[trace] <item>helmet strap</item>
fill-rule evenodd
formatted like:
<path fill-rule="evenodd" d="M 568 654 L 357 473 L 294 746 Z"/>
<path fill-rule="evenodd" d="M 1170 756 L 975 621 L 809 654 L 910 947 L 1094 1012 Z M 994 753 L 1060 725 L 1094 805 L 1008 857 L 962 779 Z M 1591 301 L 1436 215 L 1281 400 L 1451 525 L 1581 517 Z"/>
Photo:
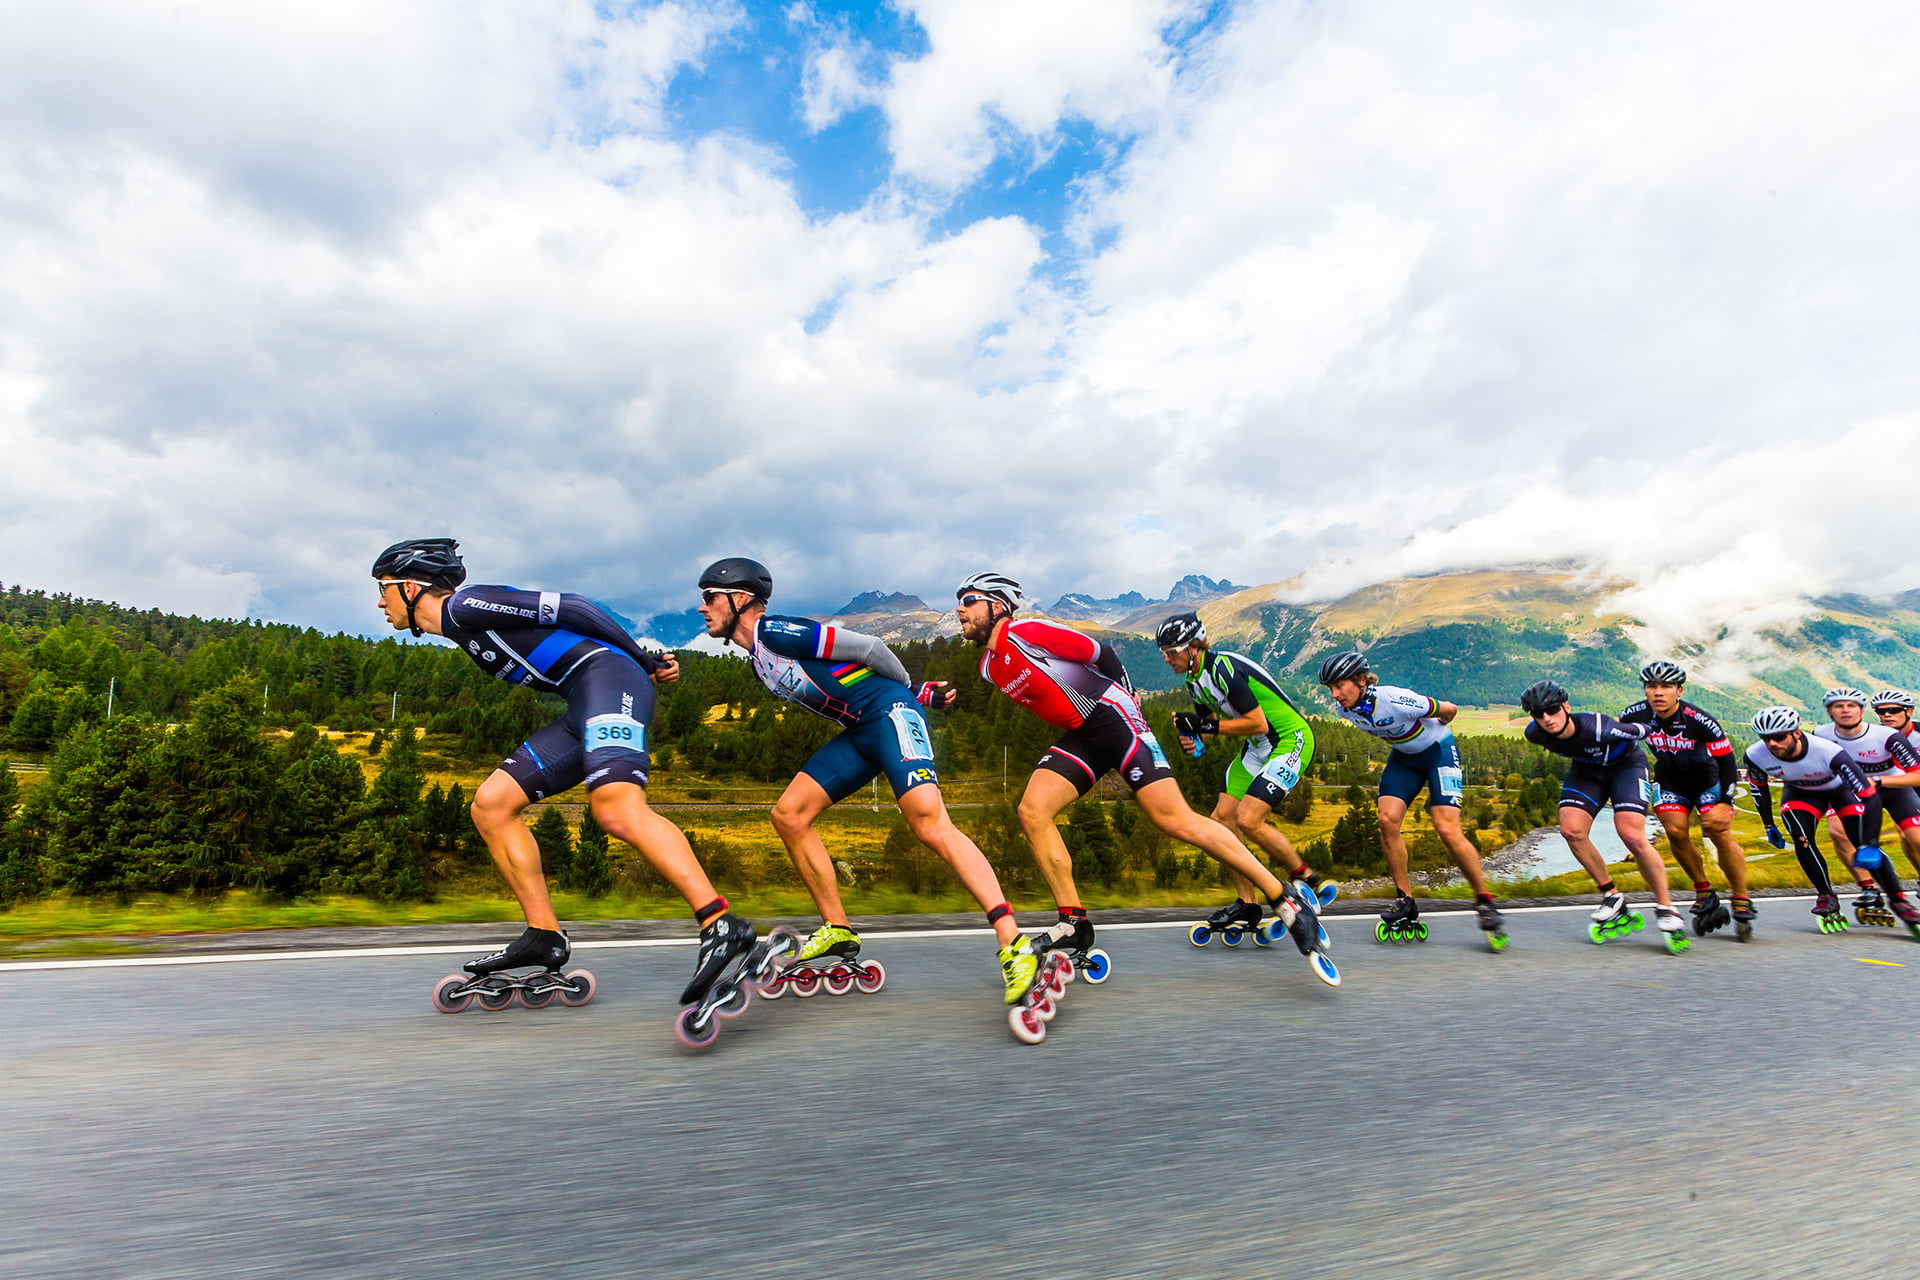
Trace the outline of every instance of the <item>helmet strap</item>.
<path fill-rule="evenodd" d="M 398 585 L 406 606 L 407 624 L 413 637 L 420 639 L 424 634 L 415 617 L 416 604 L 427 588 L 423 584 L 403 582 Z M 414 594 L 409 595 L 406 590 L 406 585 L 413 585 L 417 588 Z"/>

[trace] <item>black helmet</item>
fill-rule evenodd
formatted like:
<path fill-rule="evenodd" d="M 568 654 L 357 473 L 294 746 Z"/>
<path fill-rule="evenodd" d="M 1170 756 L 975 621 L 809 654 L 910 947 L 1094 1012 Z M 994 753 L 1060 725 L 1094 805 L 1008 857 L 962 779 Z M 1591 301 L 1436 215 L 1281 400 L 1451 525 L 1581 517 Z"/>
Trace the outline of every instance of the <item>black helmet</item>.
<path fill-rule="evenodd" d="M 1686 680 L 1686 672 L 1682 667 L 1670 661 L 1657 660 L 1644 666 L 1639 673 L 1642 684 L 1669 684 L 1683 687 Z"/>
<path fill-rule="evenodd" d="M 1565 687 L 1550 679 L 1543 679 L 1532 684 L 1521 694 L 1520 703 L 1522 710 L 1530 714 L 1568 704 L 1569 694 Z"/>
<path fill-rule="evenodd" d="M 449 590 L 457 589 L 466 579 L 466 570 L 457 552 L 458 542 L 447 538 L 427 538 L 402 541 L 390 546 L 375 559 L 371 573 L 377 579 L 400 580 L 425 583 L 430 587 Z"/>
<path fill-rule="evenodd" d="M 1357 680 L 1370 672 L 1369 662 L 1363 654 L 1355 651 L 1343 651 L 1328 658 L 1321 664 L 1318 677 L 1319 683 L 1326 686 L 1345 680 Z"/>
<path fill-rule="evenodd" d="M 1195 612 L 1185 612 L 1168 617 L 1159 626 L 1156 633 L 1156 645 L 1163 649 L 1181 648 L 1197 642 L 1204 642 L 1207 638 L 1206 627 Z"/>
<path fill-rule="evenodd" d="M 718 590 L 746 592 L 763 601 L 770 599 L 773 588 L 773 580 L 769 570 L 757 561 L 742 557 L 729 557 L 713 563 L 701 574 L 698 585 L 703 590 Z"/>

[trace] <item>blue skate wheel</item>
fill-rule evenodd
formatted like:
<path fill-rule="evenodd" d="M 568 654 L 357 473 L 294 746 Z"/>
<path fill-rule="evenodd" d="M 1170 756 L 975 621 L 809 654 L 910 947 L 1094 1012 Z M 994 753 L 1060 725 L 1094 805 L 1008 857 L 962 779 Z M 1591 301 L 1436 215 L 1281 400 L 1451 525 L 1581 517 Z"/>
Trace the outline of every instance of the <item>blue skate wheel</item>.
<path fill-rule="evenodd" d="M 1220 939 L 1225 946 L 1236 947 L 1242 942 L 1242 931 L 1236 927 L 1229 927 L 1220 932 Z"/>
<path fill-rule="evenodd" d="M 1093 949 L 1088 952 L 1081 972 L 1088 982 L 1094 984 L 1103 983 L 1111 974 L 1111 963 L 1109 955 L 1100 949 Z"/>
<path fill-rule="evenodd" d="M 1341 984 L 1341 977 L 1338 969 L 1331 958 L 1320 952 L 1313 952 L 1309 958 L 1315 976 L 1326 985 L 1337 987 Z"/>
<path fill-rule="evenodd" d="M 1337 883 L 1330 881 L 1325 881 L 1316 889 L 1316 897 L 1322 907 L 1329 905 L 1337 898 L 1339 888 Z"/>
<path fill-rule="evenodd" d="M 1265 922 L 1251 930 L 1250 934 L 1256 946 L 1264 948 L 1270 946 L 1274 940 L 1270 929 Z"/>
<path fill-rule="evenodd" d="M 1189 942 L 1196 947 L 1204 947 L 1211 940 L 1212 930 L 1206 923 L 1193 925 L 1189 933 Z"/>

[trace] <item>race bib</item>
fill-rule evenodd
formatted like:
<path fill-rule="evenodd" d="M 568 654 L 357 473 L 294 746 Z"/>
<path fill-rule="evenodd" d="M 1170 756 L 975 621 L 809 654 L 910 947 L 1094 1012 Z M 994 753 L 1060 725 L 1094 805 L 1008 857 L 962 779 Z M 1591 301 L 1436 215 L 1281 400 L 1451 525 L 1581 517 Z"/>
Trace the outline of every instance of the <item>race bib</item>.
<path fill-rule="evenodd" d="M 584 746 L 587 753 L 608 749 L 642 752 L 646 751 L 646 726 L 628 715 L 615 713 L 590 717 L 585 724 Z"/>

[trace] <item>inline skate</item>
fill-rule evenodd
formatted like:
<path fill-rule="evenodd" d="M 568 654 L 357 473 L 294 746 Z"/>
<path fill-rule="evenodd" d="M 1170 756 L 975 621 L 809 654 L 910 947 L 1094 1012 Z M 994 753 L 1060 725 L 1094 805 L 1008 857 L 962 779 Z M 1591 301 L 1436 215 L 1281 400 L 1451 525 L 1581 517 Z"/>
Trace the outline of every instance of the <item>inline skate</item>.
<path fill-rule="evenodd" d="M 1731 898 L 1732 906 L 1732 913 L 1737 939 L 1741 942 L 1751 942 L 1754 931 L 1753 923 L 1758 914 L 1750 898 Z"/>
<path fill-rule="evenodd" d="M 1888 909 L 1886 901 L 1878 887 L 1863 885 L 1853 901 L 1854 917 L 1862 925 L 1875 925 L 1885 927 L 1896 927 L 1898 920 L 1894 913 Z"/>
<path fill-rule="evenodd" d="M 756 941 L 751 923 L 729 914 L 703 929 L 695 978 L 683 995 L 684 1007 L 675 1021 L 675 1035 L 684 1047 L 700 1051 L 712 1045 L 720 1034 L 722 1020 L 737 1017 L 748 1009 L 753 991 L 773 977 L 782 961 L 797 952 L 802 941 L 795 931 L 781 925 Z M 738 964 L 728 967 L 738 957 Z"/>
<path fill-rule="evenodd" d="M 1090 921 L 1084 916 L 1071 919 L 1062 918 L 1033 938 L 1033 946 L 1037 953 L 1062 952 L 1072 962 L 1078 975 L 1097 985 L 1107 980 L 1111 971 L 1111 958 L 1105 951 L 1092 945 L 1096 934 Z"/>
<path fill-rule="evenodd" d="M 1645 919 L 1640 913 L 1629 910 L 1626 896 L 1616 890 L 1603 894 L 1600 903 L 1591 914 L 1588 933 L 1591 941 L 1600 944 L 1644 929 Z"/>
<path fill-rule="evenodd" d="M 1493 900 L 1489 897 L 1476 900 L 1475 907 L 1479 926 L 1483 931 L 1490 949 L 1496 953 L 1504 952 L 1510 941 L 1504 929 L 1504 921 Z"/>
<path fill-rule="evenodd" d="M 1895 893 L 1888 904 L 1892 912 L 1916 939 L 1920 939 L 1920 909 L 1906 893 Z"/>
<path fill-rule="evenodd" d="M 1277 937 L 1276 923 L 1282 924 L 1302 955 L 1307 958 L 1316 978 L 1330 987 L 1338 987 L 1341 982 L 1340 972 L 1328 953 L 1328 937 L 1319 923 L 1314 907 L 1318 900 L 1312 889 L 1301 883 L 1287 890 L 1274 904 L 1276 916 L 1268 925 L 1270 935 Z"/>
<path fill-rule="evenodd" d="M 1831 891 L 1817 895 L 1811 914 L 1816 915 L 1819 932 L 1834 934 L 1847 932 L 1849 928 L 1846 918 L 1840 907 L 1837 896 Z"/>
<path fill-rule="evenodd" d="M 1197 947 L 1204 947 L 1217 936 L 1224 946 L 1235 947 L 1247 936 L 1252 936 L 1257 946 L 1266 947 L 1273 941 L 1267 931 L 1260 927 L 1263 914 L 1258 904 L 1236 899 L 1235 901 L 1214 911 L 1204 922 L 1193 925 L 1188 934 L 1190 943 Z"/>
<path fill-rule="evenodd" d="M 1415 901 L 1409 894 L 1400 894 L 1387 910 L 1381 913 L 1380 920 L 1375 929 L 1376 940 L 1382 943 L 1424 941 L 1430 936 L 1428 926 L 1419 920 L 1419 911 Z"/>
<path fill-rule="evenodd" d="M 1009 1026 L 1016 1039 L 1028 1044 L 1038 1044 L 1046 1037 L 1049 1025 L 1057 1014 L 1067 988 L 1076 975 L 1075 963 L 1063 948 L 1042 953 L 1027 985 L 1013 1000 L 1008 1011 Z M 1003 970 L 1012 975 L 1010 954 L 1025 944 L 1022 940 L 1001 951 Z"/>
<path fill-rule="evenodd" d="M 1698 936 L 1704 936 L 1730 923 L 1732 919 L 1732 913 L 1719 899 L 1716 892 L 1710 889 L 1697 895 L 1690 908 L 1694 933 Z"/>
<path fill-rule="evenodd" d="M 1655 905 L 1656 924 L 1663 935 L 1669 953 L 1680 954 L 1690 949 L 1691 943 L 1685 932 L 1685 923 L 1678 909 L 1671 906 Z"/>
<path fill-rule="evenodd" d="M 799 998 L 809 998 L 824 990 L 829 996 L 842 996 L 856 990 L 866 994 L 877 993 L 884 985 L 887 973 L 878 962 L 859 960 L 860 938 L 849 926 L 823 923 L 814 933 L 804 940 L 796 956 L 777 970 L 758 990 L 763 999 L 778 999 L 789 993 Z"/>
<path fill-rule="evenodd" d="M 570 943 L 564 933 L 528 927 L 518 938 L 500 950 L 465 964 L 465 975 L 450 975 L 438 981 L 431 995 L 433 1006 L 443 1013 L 459 1013 L 475 1002 L 485 1011 L 503 1011 L 517 1000 L 529 1009 L 543 1008 L 557 1000 L 566 1007 L 578 1007 L 592 1000 L 596 985 L 592 974 L 584 969 L 560 973 L 570 956 Z M 534 973 L 513 975 L 507 969 L 535 969 Z"/>

